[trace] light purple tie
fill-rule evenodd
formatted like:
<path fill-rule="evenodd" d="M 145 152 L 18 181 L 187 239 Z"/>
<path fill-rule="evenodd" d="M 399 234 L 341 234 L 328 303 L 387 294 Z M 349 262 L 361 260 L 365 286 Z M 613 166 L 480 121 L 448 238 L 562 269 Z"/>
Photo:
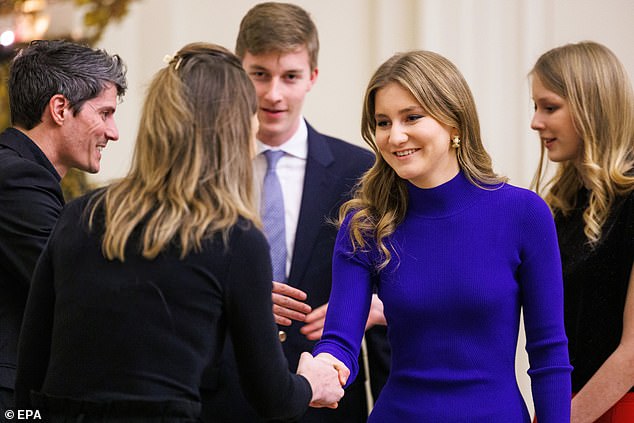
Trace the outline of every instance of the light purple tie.
<path fill-rule="evenodd" d="M 280 182 L 276 172 L 276 167 L 279 160 L 284 155 L 283 151 L 266 150 L 264 154 L 267 160 L 267 170 L 264 178 L 261 203 L 261 217 L 263 222 L 264 232 L 269 242 L 271 259 L 273 271 L 273 280 L 280 282 L 286 282 L 286 261 L 287 255 L 285 229 L 285 221 L 284 200 Z"/>

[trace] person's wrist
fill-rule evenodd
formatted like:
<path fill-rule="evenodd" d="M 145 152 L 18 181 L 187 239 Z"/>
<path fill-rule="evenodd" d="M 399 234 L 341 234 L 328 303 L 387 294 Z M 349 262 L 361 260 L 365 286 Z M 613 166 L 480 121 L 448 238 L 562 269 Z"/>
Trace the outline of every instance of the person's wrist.
<path fill-rule="evenodd" d="M 306 380 L 309 389 L 310 395 L 310 403 L 314 402 L 316 397 L 316 388 L 311 381 L 311 380 L 306 374 L 302 373 L 297 374 Z"/>

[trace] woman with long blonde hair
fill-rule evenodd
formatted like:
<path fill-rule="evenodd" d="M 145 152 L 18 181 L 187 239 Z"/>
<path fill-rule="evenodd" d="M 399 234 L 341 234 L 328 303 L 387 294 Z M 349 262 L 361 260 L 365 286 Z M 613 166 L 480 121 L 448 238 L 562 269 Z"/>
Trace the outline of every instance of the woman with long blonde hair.
<path fill-rule="evenodd" d="M 574 369 L 572 373 L 572 422 L 634 422 L 634 98 L 632 85 L 625 69 L 613 52 L 603 45 L 589 41 L 557 47 L 543 54 L 530 72 L 535 113 L 530 126 L 540 134 L 542 155 L 534 181 L 537 192 L 543 194 L 555 215 L 563 268 L 566 331 L 569 339 L 569 353 Z M 544 184 L 547 159 L 558 164 L 555 175 Z"/>
<path fill-rule="evenodd" d="M 200 415 L 199 386 L 203 372 L 218 373 L 220 353 L 228 333 L 233 343 L 245 393 L 259 413 L 268 418 L 295 418 L 303 414 L 309 405 L 334 407 L 343 393 L 335 369 L 304 354 L 296 375 L 289 373 L 279 342 L 271 309 L 271 269 L 266 240 L 259 230 L 251 192 L 256 103 L 255 91 L 238 58 L 224 48 L 212 44 L 196 43 L 184 46 L 152 80 L 143 110 L 131 169 L 126 177 L 67 205 L 37 266 L 28 300 L 19 352 L 16 398 L 18 408 L 40 410 L 46 421 L 121 422 L 195 422 Z"/>
<path fill-rule="evenodd" d="M 395 55 L 377 69 L 366 90 L 362 121 L 362 135 L 376 154 L 375 165 L 364 175 L 354 198 L 341 208 L 341 222 L 333 259 L 333 284 L 323 337 L 312 353 L 357 376 L 357 356 L 373 290 L 377 290 L 384 308 L 392 354 L 392 370 L 370 416 L 369 422 L 530 422 L 530 416 L 516 382 L 515 361 L 521 308 L 524 312 L 534 403 L 541 422 L 562 423 L 569 418 L 570 369 L 563 324 L 562 282 L 555 230 L 549 208 L 534 192 L 509 185 L 493 171 L 491 161 L 482 143 L 475 104 L 469 87 L 458 69 L 447 59 L 430 51 L 414 51 Z"/>

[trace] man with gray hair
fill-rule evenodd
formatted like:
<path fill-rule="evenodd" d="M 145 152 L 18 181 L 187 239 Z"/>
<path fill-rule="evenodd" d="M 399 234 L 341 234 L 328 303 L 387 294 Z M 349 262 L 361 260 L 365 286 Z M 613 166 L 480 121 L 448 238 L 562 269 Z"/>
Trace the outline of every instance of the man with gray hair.
<path fill-rule="evenodd" d="M 20 51 L 11 63 L 8 85 L 12 126 L 0 134 L 0 412 L 5 416 L 5 411 L 12 408 L 18 338 L 32 274 L 39 256 L 64 204 L 60 181 L 71 167 L 92 173 L 99 172 L 102 152 L 109 141 L 116 141 L 119 136 L 114 117 L 118 101 L 125 93 L 127 87 L 125 66 L 119 56 L 68 41 L 33 41 L 30 45 Z"/>

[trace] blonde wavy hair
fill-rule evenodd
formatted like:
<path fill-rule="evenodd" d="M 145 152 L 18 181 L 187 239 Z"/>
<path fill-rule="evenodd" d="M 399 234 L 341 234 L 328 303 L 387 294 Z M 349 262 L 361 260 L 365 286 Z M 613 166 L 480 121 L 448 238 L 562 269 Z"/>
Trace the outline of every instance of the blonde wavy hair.
<path fill-rule="evenodd" d="M 352 215 L 349 224 L 350 237 L 354 249 L 366 249 L 370 239 L 374 240 L 383 260 L 377 264 L 377 270 L 383 269 L 391 260 L 390 248 L 386 240 L 404 219 L 408 206 L 408 195 L 406 181 L 400 178 L 382 157 L 375 141 L 376 122 L 375 117 L 375 99 L 377 91 L 391 83 L 397 83 L 412 94 L 429 116 L 444 124 L 456 128 L 461 140 L 460 148 L 456 149 L 459 166 L 470 182 L 479 187 L 491 186 L 506 182 L 506 178 L 494 174 L 490 157 L 483 146 L 475 103 L 471 92 L 463 76 L 453 63 L 437 53 L 426 51 L 412 51 L 396 54 L 380 66 L 370 80 L 364 98 L 361 127 L 362 137 L 375 153 L 375 163 L 363 176 L 356 188 L 354 197 L 341 207 L 339 215 L 340 225 L 348 214 Z"/>
<path fill-rule="evenodd" d="M 257 101 L 253 86 L 236 56 L 221 46 L 205 43 L 192 43 L 182 48 L 165 68 L 157 73 L 149 87 L 142 113 L 131 169 L 127 176 L 97 193 L 91 202 L 89 225 L 93 227 L 97 210 L 103 207 L 105 220 L 102 247 L 105 258 L 124 261 L 126 246 L 134 230 L 141 230 L 139 247 L 143 256 L 151 260 L 172 243 L 180 246 L 182 258 L 190 251 L 200 249 L 202 240 L 220 231 L 226 243 L 229 229 L 242 217 L 258 223 L 258 219 L 252 196 L 252 173 L 251 154 L 253 150 L 252 119 L 256 111 Z"/>
<path fill-rule="evenodd" d="M 551 180 L 543 183 L 547 163 L 545 149 L 542 143 L 540 160 L 532 185 L 538 194 L 543 195 L 553 212 L 568 215 L 576 206 L 577 192 L 584 186 L 590 191 L 589 204 L 583 214 L 584 232 L 590 245 L 594 246 L 600 241 L 603 227 L 616 197 L 631 192 L 634 188 L 634 96 L 630 80 L 624 67 L 613 52 L 597 42 L 585 41 L 555 48 L 543 54 L 528 75 L 538 78 L 546 88 L 564 99 L 569 106 L 574 127 L 582 140 L 579 160 L 562 162 Z"/>

